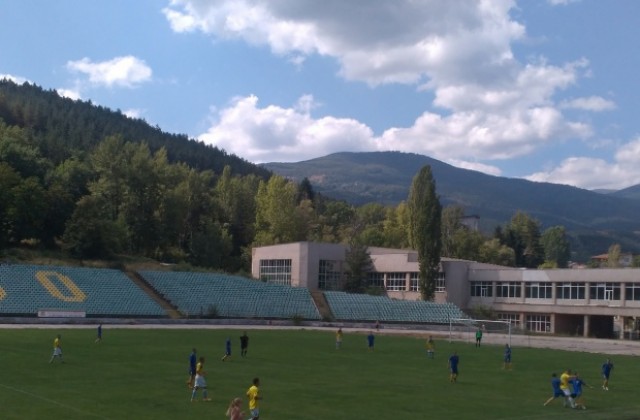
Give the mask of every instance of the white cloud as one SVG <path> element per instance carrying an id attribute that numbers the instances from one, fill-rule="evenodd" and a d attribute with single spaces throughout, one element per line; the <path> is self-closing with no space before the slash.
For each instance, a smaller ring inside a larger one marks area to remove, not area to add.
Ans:
<path id="1" fill-rule="evenodd" d="M 59 88 L 55 90 L 57 92 L 59 96 L 68 98 L 74 100 L 78 100 L 82 99 L 80 91 L 73 89 Z"/>
<path id="2" fill-rule="evenodd" d="M 562 6 L 567 5 L 573 3 L 579 2 L 581 0 L 547 0 L 548 3 L 553 6 L 557 6 L 562 5 Z"/>
<path id="3" fill-rule="evenodd" d="M 258 98 L 254 96 L 236 98 L 228 108 L 218 112 L 216 120 L 210 129 L 199 137 L 204 143 L 216 145 L 230 152 L 255 162 L 287 161 L 313 158 L 340 150 L 349 151 L 369 151 L 375 145 L 372 140 L 373 134 L 370 128 L 354 120 L 329 117 L 314 119 L 307 113 L 306 109 L 285 108 L 274 106 L 258 107 Z M 302 98 L 302 102 L 312 102 L 312 98 L 307 96 Z"/>
<path id="4" fill-rule="evenodd" d="M 123 114 L 130 118 L 135 119 L 141 118 L 141 117 L 144 113 L 144 111 L 140 109 L 135 109 L 131 108 L 133 109 L 129 109 L 122 111 Z"/>
<path id="5" fill-rule="evenodd" d="M 315 54 L 334 58 L 339 64 L 339 73 L 344 79 L 364 82 L 373 87 L 392 83 L 413 84 L 418 89 L 431 91 L 435 98 L 431 106 L 408 127 L 391 127 L 375 138 L 369 127 L 355 120 L 326 117 L 314 119 L 301 107 L 257 106 L 257 98 L 239 98 L 219 114 L 218 119 L 202 138 L 250 160 L 300 160 L 342 150 L 396 150 L 426 154 L 441 160 L 465 165 L 484 160 L 507 159 L 528 154 L 546 143 L 591 137 L 593 133 L 589 124 L 568 120 L 556 98 L 558 93 L 576 85 L 579 79 L 589 73 L 589 62 L 583 58 L 559 65 L 550 65 L 543 56 L 522 63 L 514 55 L 511 45 L 526 39 L 526 28 L 511 15 L 517 6 L 514 0 L 467 0 L 451 1 L 429 0 L 398 0 L 391 2 L 353 2 L 341 0 L 283 0 L 266 2 L 257 0 L 173 0 L 163 12 L 175 32 L 199 31 L 221 40 L 240 39 L 252 45 L 268 47 L 274 53 L 294 62 L 296 66 L 304 65 L 304 57 Z M 601 111 L 611 106 L 610 102 L 592 97 L 567 102 L 562 106 Z M 496 174 L 497 167 L 473 163 L 482 171 Z"/>
<path id="6" fill-rule="evenodd" d="M 547 171 L 535 173 L 525 178 L 533 181 L 548 182 L 571 185 L 591 189 L 622 189 L 633 185 L 640 184 L 640 137 L 619 147 L 612 163 L 603 159 L 583 157 L 573 157 L 566 159 L 558 166 Z"/>
<path id="7" fill-rule="evenodd" d="M 616 108 L 616 104 L 613 102 L 598 96 L 589 96 L 591 97 L 578 98 L 566 101 L 564 101 L 559 105 L 563 108 L 570 109 L 579 109 L 583 110 L 596 112 L 612 110 Z"/>
<path id="8" fill-rule="evenodd" d="M 0 72 L 0 80 L 6 79 L 15 83 L 21 85 L 25 83 L 32 83 L 31 81 L 23 77 L 9 74 L 1 74 Z"/>
<path id="9" fill-rule="evenodd" d="M 80 60 L 67 62 L 67 67 L 69 70 L 87 75 L 91 84 L 110 87 L 116 86 L 123 87 L 134 87 L 139 84 L 151 80 L 152 72 L 151 68 L 142 60 L 133 56 L 121 56 L 107 61 L 97 62 L 93 62 L 88 58 L 84 58 Z"/>

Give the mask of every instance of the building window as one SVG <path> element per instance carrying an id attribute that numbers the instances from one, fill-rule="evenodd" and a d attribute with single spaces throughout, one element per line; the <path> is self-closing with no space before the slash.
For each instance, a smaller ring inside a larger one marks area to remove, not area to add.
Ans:
<path id="1" fill-rule="evenodd" d="M 318 288 L 322 290 L 341 290 L 341 277 L 340 262 L 333 260 L 319 260 L 318 281 Z"/>
<path id="2" fill-rule="evenodd" d="M 521 284 L 518 282 L 497 282 L 496 286 L 496 296 L 506 298 L 517 298 L 521 297 Z"/>
<path id="3" fill-rule="evenodd" d="M 470 295 L 474 297 L 492 297 L 492 282 L 484 281 L 472 281 L 470 284 L 471 288 Z"/>
<path id="4" fill-rule="evenodd" d="M 585 299 L 585 283 L 577 283 L 565 282 L 563 283 L 561 282 L 556 284 L 556 295 L 557 299 L 567 299 L 572 300 Z"/>
<path id="5" fill-rule="evenodd" d="M 368 285 L 371 287 L 377 287 L 383 289 L 384 289 L 384 273 L 376 272 L 369 272 L 367 277 L 368 281 Z"/>
<path id="6" fill-rule="evenodd" d="M 620 283 L 599 283 L 595 284 L 590 284 L 589 288 L 590 294 L 590 299 L 597 300 L 620 300 Z"/>
<path id="7" fill-rule="evenodd" d="M 640 301 L 640 284 L 627 284 L 626 286 L 626 290 L 625 299 L 627 300 L 636 301 Z"/>
<path id="8" fill-rule="evenodd" d="M 275 259 L 271 260 L 260 260 L 259 278 L 263 281 L 276 284 L 287 285 L 291 285 L 291 259 Z"/>
<path id="9" fill-rule="evenodd" d="M 419 272 L 411 272 L 410 275 L 410 291 L 419 291 Z"/>
<path id="10" fill-rule="evenodd" d="M 549 315 L 526 315 L 526 326 L 527 330 L 531 331 L 540 332 L 551 332 L 551 323 Z"/>
<path id="11" fill-rule="evenodd" d="M 446 291 L 445 278 L 445 273 L 443 272 L 439 272 L 436 278 L 435 285 L 435 292 L 443 293 Z"/>
<path id="12" fill-rule="evenodd" d="M 406 291 L 406 273 L 398 273 L 394 272 L 392 273 L 388 273 L 387 276 L 386 289 L 389 291 Z"/>
<path id="13" fill-rule="evenodd" d="M 552 283 L 548 282 L 537 282 L 533 283 L 526 283 L 525 296 L 526 298 L 539 299 L 552 299 Z"/>
<path id="14" fill-rule="evenodd" d="M 514 313 L 498 313 L 497 316 L 498 316 L 498 320 L 505 321 L 509 322 L 512 326 L 519 327 L 520 325 L 520 314 Z"/>

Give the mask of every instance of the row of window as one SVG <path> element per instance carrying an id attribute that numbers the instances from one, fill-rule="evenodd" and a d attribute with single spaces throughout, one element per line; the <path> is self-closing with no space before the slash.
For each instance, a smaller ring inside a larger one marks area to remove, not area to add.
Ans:
<path id="1" fill-rule="evenodd" d="M 563 282 L 556 284 L 556 299 L 585 299 L 587 287 L 589 292 L 589 298 L 595 300 L 621 300 L 621 283 L 602 283 L 592 284 Z M 535 299 L 552 299 L 553 287 L 553 283 L 548 282 L 525 283 L 524 297 Z M 522 284 L 519 282 L 496 282 L 496 297 L 507 298 L 520 298 L 522 295 Z M 477 281 L 470 284 L 470 295 L 474 297 L 493 297 L 493 282 L 487 281 Z M 625 299 L 632 301 L 640 301 L 640 284 L 627 284 L 625 287 Z"/>
<path id="2" fill-rule="evenodd" d="M 541 332 L 551 332 L 551 318 L 549 315 L 529 314 L 525 316 L 525 325 L 526 329 L 530 331 Z M 514 313 L 498 313 L 498 319 L 502 321 L 508 321 L 514 326 L 519 327 L 521 324 L 520 314 Z"/>

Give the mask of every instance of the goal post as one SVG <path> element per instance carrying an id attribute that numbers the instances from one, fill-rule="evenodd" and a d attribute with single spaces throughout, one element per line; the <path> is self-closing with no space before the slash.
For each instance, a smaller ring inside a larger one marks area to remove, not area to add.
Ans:
<path id="1" fill-rule="evenodd" d="M 501 334 L 505 336 L 506 342 L 511 348 L 511 342 L 512 326 L 510 321 L 506 320 L 491 320 L 464 318 L 450 318 L 449 323 L 449 342 L 452 342 L 454 335 L 464 338 L 466 338 L 470 341 L 474 341 L 476 331 L 481 330 L 484 334 L 488 334 L 489 336 Z"/>

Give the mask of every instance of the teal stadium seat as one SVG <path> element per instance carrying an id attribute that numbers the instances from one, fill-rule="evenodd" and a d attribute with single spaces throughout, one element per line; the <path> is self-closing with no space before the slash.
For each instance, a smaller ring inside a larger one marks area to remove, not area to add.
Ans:
<path id="1" fill-rule="evenodd" d="M 120 270 L 77 267 L 23 265 L 1 265 L 0 270 L 0 313 L 5 314 L 34 316 L 42 309 L 56 310 L 85 311 L 87 316 L 120 316 L 163 317 L 167 315 L 162 307 L 149 296 Z"/>

